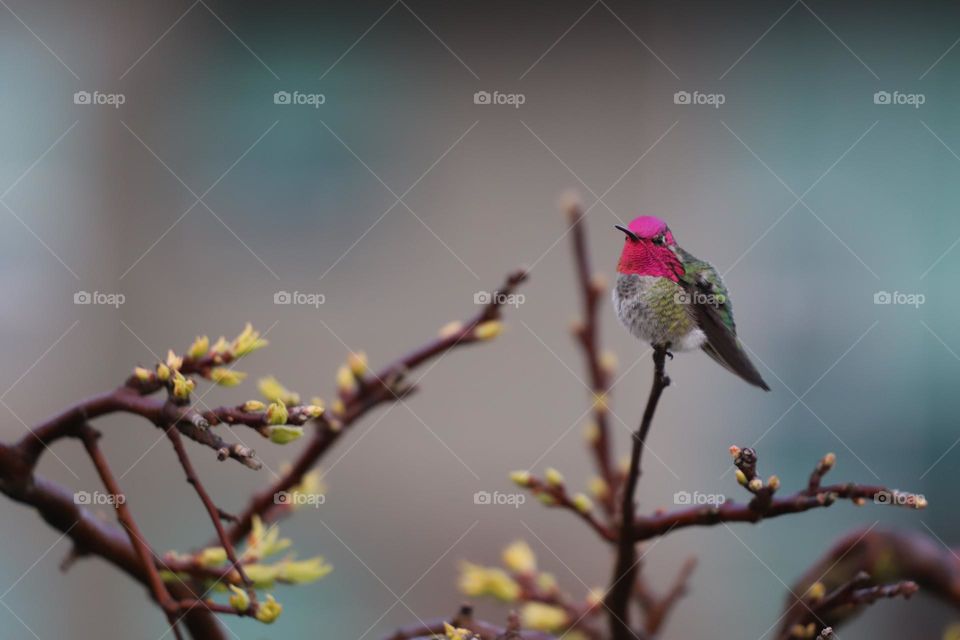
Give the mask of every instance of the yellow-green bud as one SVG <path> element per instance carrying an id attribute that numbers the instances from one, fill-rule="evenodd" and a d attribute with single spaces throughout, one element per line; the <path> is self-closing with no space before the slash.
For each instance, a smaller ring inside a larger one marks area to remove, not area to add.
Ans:
<path id="1" fill-rule="evenodd" d="M 349 354 L 347 361 L 347 364 L 354 376 L 361 377 L 368 371 L 368 360 L 366 355 L 363 351 Z"/>
<path id="2" fill-rule="evenodd" d="M 173 395 L 180 400 L 188 399 L 195 387 L 195 382 L 191 379 L 186 378 L 178 371 L 174 370 L 174 378 Z"/>
<path id="3" fill-rule="evenodd" d="M 593 477 L 589 482 L 589 491 L 594 497 L 601 500 L 605 499 L 609 492 L 609 485 L 602 477 Z"/>
<path id="4" fill-rule="evenodd" d="M 524 540 L 519 540 L 506 547 L 503 552 L 502 557 L 505 566 L 510 570 L 516 573 L 529 574 L 536 571 L 536 558 L 530 546 Z"/>
<path id="5" fill-rule="evenodd" d="M 735 472 L 735 475 L 738 482 L 740 484 L 747 487 L 748 481 L 747 477 L 743 471 L 738 468 Z"/>
<path id="6" fill-rule="evenodd" d="M 558 487 L 562 485 L 564 481 L 562 474 L 556 469 L 552 467 L 548 467 L 545 472 L 545 479 L 548 485 L 555 487 Z"/>
<path id="7" fill-rule="evenodd" d="M 152 378 L 153 374 L 152 372 L 142 367 L 134 367 L 134 375 L 139 381 L 143 382 L 147 382 Z"/>
<path id="8" fill-rule="evenodd" d="M 266 419 L 269 425 L 282 425 L 286 423 L 289 416 L 286 405 L 282 399 L 279 399 L 269 405 L 266 411 Z"/>
<path id="9" fill-rule="evenodd" d="M 187 354 L 190 358 L 197 359 L 202 358 L 209 350 L 210 342 L 208 336 L 198 336 L 188 349 Z"/>
<path id="10" fill-rule="evenodd" d="M 753 492 L 760 491 L 763 487 L 763 482 L 758 478 L 753 478 L 748 484 L 748 488 Z"/>
<path id="11" fill-rule="evenodd" d="M 474 337 L 479 340 L 492 340 L 502 333 L 504 327 L 503 322 L 496 320 L 480 323 L 473 331 Z"/>
<path id="12" fill-rule="evenodd" d="M 255 615 L 256 619 L 263 623 L 268 624 L 274 622 L 280 615 L 282 611 L 282 605 L 277 602 L 272 595 L 268 594 L 266 602 L 260 603 Z"/>
<path id="13" fill-rule="evenodd" d="M 227 559 L 227 555 L 225 549 L 222 547 L 210 547 L 202 550 L 197 556 L 197 560 L 200 565 L 206 567 L 211 567 L 223 564 Z"/>
<path id="14" fill-rule="evenodd" d="M 298 439 L 303 436 L 303 429 L 300 427 L 281 424 L 269 427 L 269 438 L 273 443 L 283 445 Z"/>
<path id="15" fill-rule="evenodd" d="M 260 338 L 260 333 L 254 330 L 251 323 L 246 323 L 244 330 L 240 333 L 231 346 L 232 351 L 234 356 L 238 358 L 249 354 L 256 350 L 267 346 L 268 342 Z"/>
<path id="16" fill-rule="evenodd" d="M 341 393 L 352 393 L 356 388 L 356 379 L 353 373 L 347 365 L 339 367 L 336 375 L 337 387 Z"/>
<path id="17" fill-rule="evenodd" d="M 818 581 L 812 584 L 809 588 L 806 595 L 809 600 L 814 600 L 814 601 L 822 599 L 826 594 L 826 587 L 823 582 Z"/>
<path id="18" fill-rule="evenodd" d="M 511 472 L 510 479 L 516 484 L 521 487 L 525 488 L 530 486 L 531 476 L 529 472 L 525 471 L 519 470 Z"/>
<path id="19" fill-rule="evenodd" d="M 298 561 L 286 561 L 281 564 L 276 578 L 281 581 L 293 584 L 302 584 L 312 582 L 324 577 L 332 571 L 333 567 L 325 562 L 323 558 L 318 556 L 310 559 Z"/>
<path id="20" fill-rule="evenodd" d="M 522 627 L 539 631 L 552 632 L 556 631 L 562 628 L 569 622 L 569 618 L 566 612 L 562 608 L 537 602 L 529 602 L 524 604 L 521 610 L 521 623 Z"/>
<path id="21" fill-rule="evenodd" d="M 836 461 L 836 454 L 831 452 L 827 454 L 822 458 L 821 462 L 821 466 L 825 469 L 830 469 L 834 466 Z"/>
<path id="22" fill-rule="evenodd" d="M 780 486 L 780 481 L 779 477 L 775 475 L 771 475 L 768 479 L 767 484 L 772 490 L 776 491 Z"/>
<path id="23" fill-rule="evenodd" d="M 172 350 L 168 350 L 166 361 L 167 366 L 174 370 L 178 370 L 182 368 L 183 361 L 182 357 L 176 355 Z"/>
<path id="24" fill-rule="evenodd" d="M 170 376 L 170 368 L 166 364 L 160 363 L 157 367 L 157 376 L 159 380 L 163 381 L 167 381 Z"/>
<path id="25" fill-rule="evenodd" d="M 244 412 L 251 413 L 256 412 L 263 411 L 266 405 L 262 402 L 258 400 L 250 400 L 245 402 L 242 408 Z"/>
<path id="26" fill-rule="evenodd" d="M 592 510 L 593 504 L 589 497 L 582 493 L 578 493 L 573 496 L 571 501 L 574 506 L 580 513 L 587 514 Z"/>
<path id="27" fill-rule="evenodd" d="M 231 607 L 238 612 L 243 612 L 247 611 L 250 605 L 250 600 L 248 594 L 242 589 L 232 584 L 228 586 L 232 593 L 228 600 Z"/>
<path id="28" fill-rule="evenodd" d="M 245 379 L 247 374 L 222 367 L 218 367 L 210 370 L 210 379 L 217 384 L 226 387 L 232 387 L 237 385 Z"/>
<path id="29" fill-rule="evenodd" d="M 280 400 L 289 405 L 296 405 L 300 403 L 300 395 L 287 389 L 273 376 L 269 376 L 258 381 L 258 389 L 265 398 L 273 402 Z"/>
<path id="30" fill-rule="evenodd" d="M 552 506 L 556 505 L 556 499 L 551 495 L 547 493 L 538 493 L 537 496 L 538 500 L 543 504 L 547 506 Z"/>

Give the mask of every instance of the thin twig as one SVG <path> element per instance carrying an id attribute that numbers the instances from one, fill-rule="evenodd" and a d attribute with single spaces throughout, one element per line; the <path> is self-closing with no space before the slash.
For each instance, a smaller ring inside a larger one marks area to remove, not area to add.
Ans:
<path id="1" fill-rule="evenodd" d="M 126 501 L 126 497 L 121 490 L 98 443 L 100 433 L 87 425 L 83 425 L 80 430 L 80 437 L 107 491 L 110 495 L 119 520 L 139 558 L 147 576 L 147 581 L 157 603 L 165 613 L 175 637 L 181 638 L 177 623 L 179 608 L 168 591 L 157 570 L 155 555 L 147 545 L 144 537 L 134 519 Z"/>
<path id="2" fill-rule="evenodd" d="M 171 425 L 164 431 L 171 442 L 189 483 L 193 486 L 209 515 L 217 534 L 219 540 L 225 551 L 232 568 L 236 570 L 246 588 L 250 601 L 249 612 L 255 612 L 257 607 L 256 593 L 252 582 L 246 574 L 236 554 L 234 546 L 230 540 L 222 524 L 220 510 L 213 502 L 196 473 L 186 451 L 181 437 L 176 425 Z"/>
<path id="3" fill-rule="evenodd" d="M 599 341 L 599 325 L 598 321 L 599 303 L 606 289 L 601 279 L 592 273 L 582 209 L 578 201 L 571 201 L 567 206 L 567 214 L 571 225 L 577 278 L 583 304 L 583 320 L 574 326 L 574 333 L 583 351 L 593 398 L 593 418 L 596 431 L 590 443 L 597 470 L 608 487 L 600 502 L 609 518 L 615 511 L 615 499 L 619 477 L 614 468 L 611 458 L 611 446 L 609 434 L 609 412 L 607 408 L 609 400 L 610 372 L 604 362 Z"/>
<path id="4" fill-rule="evenodd" d="M 640 425 L 634 435 L 629 470 L 621 493 L 620 529 L 614 573 L 607 597 L 609 627 L 613 640 L 630 640 L 636 636 L 629 626 L 629 601 L 635 584 L 638 565 L 634 534 L 635 516 L 635 503 L 634 498 L 641 471 L 641 458 L 659 399 L 663 391 L 671 382 L 665 374 L 666 346 L 656 346 L 653 353 L 654 371 L 652 387 Z"/>

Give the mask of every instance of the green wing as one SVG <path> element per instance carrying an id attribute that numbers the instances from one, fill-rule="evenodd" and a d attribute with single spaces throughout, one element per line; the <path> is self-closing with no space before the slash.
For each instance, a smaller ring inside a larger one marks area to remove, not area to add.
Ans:
<path id="1" fill-rule="evenodd" d="M 690 296 L 690 302 L 694 309 L 694 315 L 700 328 L 705 334 L 707 339 L 702 348 L 710 357 L 729 370 L 748 382 L 765 390 L 769 388 L 747 355 L 736 335 L 736 329 L 732 307 L 727 290 L 718 272 L 708 263 L 693 256 L 678 246 L 675 250 L 683 265 L 684 273 L 679 275 L 681 284 Z"/>

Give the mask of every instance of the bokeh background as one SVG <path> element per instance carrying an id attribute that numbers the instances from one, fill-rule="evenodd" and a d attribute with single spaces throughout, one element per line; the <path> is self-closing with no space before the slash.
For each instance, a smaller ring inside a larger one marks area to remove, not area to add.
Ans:
<path id="1" fill-rule="evenodd" d="M 369 2 L 4 2 L 0 12 L 0 357 L 0 434 L 7 441 L 69 402 L 116 385 L 131 368 L 202 333 L 234 335 L 248 320 L 268 332 L 271 347 L 244 365 L 252 380 L 241 389 L 213 392 L 206 400 L 221 405 L 254 396 L 252 378 L 272 373 L 303 393 L 331 396 L 336 368 L 350 349 L 364 349 L 376 366 L 429 339 L 445 323 L 474 313 L 474 292 L 491 289 L 518 263 L 533 266 L 523 305 L 508 314 L 509 331 L 495 343 L 450 354 L 431 370 L 407 405 L 381 409 L 354 429 L 325 462 L 327 502 L 282 524 L 302 555 L 324 554 L 336 571 L 314 586 L 277 589 L 286 611 L 274 627 L 227 619 L 238 638 L 306 637 L 373 638 L 417 617 L 449 614 L 461 600 L 453 585 L 459 560 L 494 564 L 504 544 L 525 537 L 569 592 L 605 583 L 612 558 L 579 522 L 531 501 L 519 508 L 474 505 L 475 491 L 510 491 L 509 470 L 556 466 L 578 487 L 592 475 L 581 436 L 588 396 L 569 326 L 579 309 L 559 193 L 575 187 L 588 207 L 589 242 L 597 269 L 612 277 L 622 236 L 610 226 L 640 213 L 662 216 L 685 248 L 717 264 L 733 292 L 740 332 L 774 390 L 760 394 L 698 354 L 678 357 L 654 428 L 640 497 L 644 511 L 671 504 L 676 490 L 741 493 L 728 471 L 727 446 L 757 444 L 763 470 L 796 487 L 827 450 L 839 454 L 835 478 L 881 483 L 926 494 L 926 512 L 846 505 L 756 526 L 687 530 L 660 542 L 647 556 L 646 572 L 665 583 L 690 552 L 701 557 L 692 592 L 668 630 L 668 637 L 758 638 L 777 620 L 786 588 L 837 536 L 857 525 L 927 529 L 946 544 L 960 543 L 955 493 L 960 338 L 956 338 L 960 179 L 958 99 L 960 8 L 951 3 L 845 2 Z M 29 510 L 0 500 L 0 622 L 9 638 L 160 638 L 166 625 L 140 588 L 97 559 L 58 571 L 69 545 Z M 132 418 L 102 420 L 106 447 L 144 531 L 157 550 L 188 549 L 210 538 L 209 523 L 156 429 Z M 650 374 L 643 347 L 628 337 L 605 305 L 601 335 L 625 373 L 613 392 L 614 432 L 621 452 L 642 409 Z M 936 637 L 958 615 L 935 601 L 882 602 L 843 633 L 847 638 L 894 638 L 909 620 L 913 637 Z M 195 450 L 199 471 L 222 507 L 233 511 L 270 478 Z M 43 474 L 80 489 L 97 489 L 96 475 L 79 449 L 66 443 L 42 461 Z M 274 305 L 279 290 L 323 293 L 322 308 Z M 73 304 L 80 290 L 124 294 L 121 308 Z M 76 91 L 124 94 L 122 107 L 74 104 Z M 325 95 L 322 107 L 274 104 L 276 91 Z M 877 291 L 924 294 L 923 306 L 873 304 Z M 476 91 L 524 94 L 523 106 L 474 104 Z M 724 95 L 721 107 L 674 103 L 677 91 Z M 922 106 L 874 104 L 877 91 L 923 95 Z M 259 446 L 267 465 L 276 470 L 292 449 Z M 482 601 L 480 613 L 502 620 L 503 608 Z"/>

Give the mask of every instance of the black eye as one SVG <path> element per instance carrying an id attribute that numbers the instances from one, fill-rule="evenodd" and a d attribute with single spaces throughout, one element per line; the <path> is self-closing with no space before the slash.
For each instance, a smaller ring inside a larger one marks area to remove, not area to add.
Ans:
<path id="1" fill-rule="evenodd" d="M 664 243 L 664 237 L 662 236 L 657 236 L 652 239 L 652 242 L 656 245 L 663 245 Z"/>

